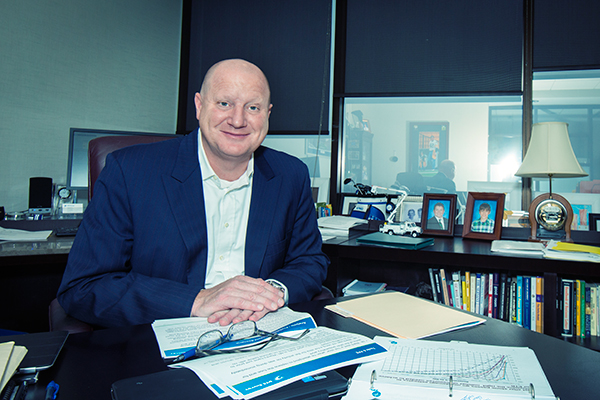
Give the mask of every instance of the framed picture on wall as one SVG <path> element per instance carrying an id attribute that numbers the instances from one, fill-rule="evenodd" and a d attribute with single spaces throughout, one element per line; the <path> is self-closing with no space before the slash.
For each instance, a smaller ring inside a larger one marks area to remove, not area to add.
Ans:
<path id="1" fill-rule="evenodd" d="M 589 216 L 589 222 L 590 220 L 589 229 L 591 231 L 596 231 L 600 232 L 600 213 L 590 213 Z"/>
<path id="2" fill-rule="evenodd" d="M 449 126 L 449 122 L 445 121 L 439 122 L 408 122 L 408 153 L 409 163 L 408 170 L 411 172 L 417 172 L 424 176 L 434 176 L 438 171 L 438 167 L 440 162 L 448 158 Z"/>
<path id="3" fill-rule="evenodd" d="M 501 236 L 502 222 L 504 211 L 505 193 L 494 193 L 468 192 L 466 208 L 462 237 L 489 240 L 499 240 Z"/>
<path id="4" fill-rule="evenodd" d="M 425 193 L 423 197 L 423 203 L 421 223 L 421 227 L 423 230 L 423 234 L 433 235 L 452 236 L 454 232 L 454 224 L 456 209 L 456 194 L 445 194 Z"/>

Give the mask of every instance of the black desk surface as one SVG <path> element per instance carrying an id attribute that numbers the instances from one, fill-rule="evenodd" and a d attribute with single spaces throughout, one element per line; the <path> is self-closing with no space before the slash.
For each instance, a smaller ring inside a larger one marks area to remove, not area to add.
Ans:
<path id="1" fill-rule="evenodd" d="M 39 383 L 30 387 L 26 400 L 44 399 L 45 387 L 49 381 L 54 380 L 60 385 L 59 400 L 82 399 L 90 400 L 111 398 L 110 389 L 112 383 L 121 379 L 165 370 L 153 332 L 149 324 L 70 335 L 54 367 L 41 373 Z M 600 392 L 600 353 L 497 320 L 487 319 L 485 324 L 469 329 L 439 335 L 429 339 L 442 341 L 459 340 L 473 343 L 509 346 L 526 346 L 534 350 L 556 395 L 562 400 L 586 398 L 596 398 Z M 293 305 L 294 310 L 310 312 L 318 325 L 363 334 L 370 337 L 385 334 L 353 319 L 346 319 L 322 308 L 326 304 L 334 303 L 334 299 Z M 346 367 L 339 370 L 344 376 L 351 377 L 356 367 Z"/>

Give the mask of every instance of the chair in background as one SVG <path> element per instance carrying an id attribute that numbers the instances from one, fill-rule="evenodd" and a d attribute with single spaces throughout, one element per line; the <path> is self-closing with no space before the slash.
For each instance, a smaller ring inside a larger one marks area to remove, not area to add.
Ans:
<path id="1" fill-rule="evenodd" d="M 392 184 L 391 188 L 396 189 L 404 190 L 410 195 L 417 195 L 422 196 L 425 191 L 426 191 L 426 187 L 423 176 L 417 172 L 402 172 L 397 174 L 396 181 Z"/>
<path id="2" fill-rule="evenodd" d="M 105 165 L 107 155 L 122 148 L 138 144 L 152 143 L 171 139 L 176 137 L 174 134 L 173 137 L 153 135 L 115 135 L 111 136 L 105 136 L 94 139 L 89 142 L 88 151 L 88 200 L 91 200 L 93 193 L 93 188 L 96 180 Z"/>

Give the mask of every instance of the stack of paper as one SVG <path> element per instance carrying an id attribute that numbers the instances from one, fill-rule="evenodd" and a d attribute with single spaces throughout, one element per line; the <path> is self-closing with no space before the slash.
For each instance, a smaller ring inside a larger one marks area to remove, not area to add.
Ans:
<path id="1" fill-rule="evenodd" d="M 16 346 L 14 342 L 6 342 L 4 343 L 0 343 L 0 392 L 2 391 L 10 379 L 12 377 L 27 353 L 27 349 L 23 346 Z"/>
<path id="2" fill-rule="evenodd" d="M 493 240 L 491 246 L 491 251 L 496 252 L 519 255 L 526 256 L 539 257 L 543 257 L 545 248 L 545 245 L 541 242 L 514 241 L 508 240 Z"/>
<path id="3" fill-rule="evenodd" d="M 577 261 L 583 261 L 600 263 L 600 247 L 563 242 L 549 241 L 544 252 L 544 257 L 547 258 L 559 259 Z"/>
<path id="4" fill-rule="evenodd" d="M 218 398 L 229 396 L 234 399 L 250 399 L 307 377 L 344 366 L 377 360 L 385 357 L 386 350 L 369 338 L 360 335 L 342 332 L 323 327 L 317 327 L 310 315 L 283 308 L 274 313 L 270 313 L 257 322 L 258 329 L 288 335 L 310 328 L 310 332 L 297 341 L 282 340 L 274 341 L 260 351 L 214 355 L 169 365 L 173 367 L 184 367 L 193 370 L 198 376 Z M 153 328 L 163 356 L 173 357 L 194 346 L 199 335 L 209 330 L 218 329 L 225 333 L 230 326 L 220 326 L 207 323 L 205 318 L 185 318 L 181 319 L 154 321 Z"/>
<path id="5" fill-rule="evenodd" d="M 41 241 L 45 240 L 49 237 L 53 230 L 35 231 L 31 231 L 16 229 L 11 229 L 0 227 L 0 241 Z"/>
<path id="6" fill-rule="evenodd" d="M 359 225 L 368 223 L 367 220 L 346 216 L 330 216 L 318 218 L 318 226 L 324 241 L 328 238 L 339 236 L 348 236 L 350 228 Z"/>
<path id="7" fill-rule="evenodd" d="M 384 291 L 387 285 L 386 283 L 376 283 L 361 281 L 356 279 L 342 289 L 343 295 L 346 296 L 366 294 L 371 293 L 375 293 Z"/>

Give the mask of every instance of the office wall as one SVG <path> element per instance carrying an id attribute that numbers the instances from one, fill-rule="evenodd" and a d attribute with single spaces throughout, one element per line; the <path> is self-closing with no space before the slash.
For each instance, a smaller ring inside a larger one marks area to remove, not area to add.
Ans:
<path id="1" fill-rule="evenodd" d="M 182 2 L 175 0 L 114 0 L 92 1 L 68 0 L 51 1 L 37 0 L 7 0 L 0 3 L 0 202 L 7 211 L 25 210 L 27 206 L 29 176 L 49 176 L 57 183 L 64 183 L 66 178 L 69 127 L 175 133 L 179 71 Z"/>

